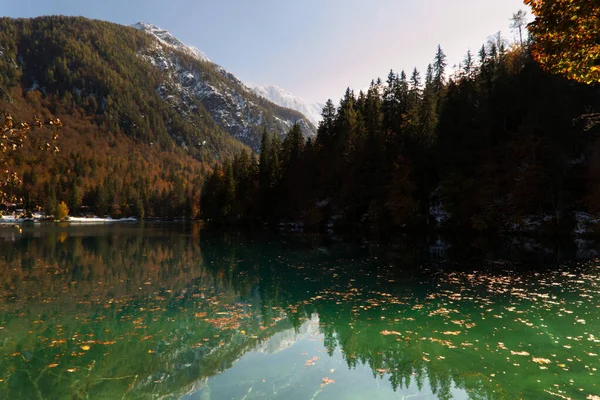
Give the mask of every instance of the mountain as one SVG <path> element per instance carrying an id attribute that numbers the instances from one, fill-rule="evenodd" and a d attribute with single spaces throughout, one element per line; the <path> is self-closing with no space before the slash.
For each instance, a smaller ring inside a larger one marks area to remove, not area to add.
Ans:
<path id="1" fill-rule="evenodd" d="M 158 86 L 157 91 L 164 100 L 183 114 L 194 112 L 194 101 L 199 101 L 211 115 L 218 125 L 236 139 L 258 151 L 264 126 L 270 131 L 276 132 L 282 135 L 286 134 L 293 124 L 298 122 L 305 136 L 310 137 L 316 135 L 315 125 L 301 113 L 295 110 L 278 105 L 268 99 L 257 95 L 236 77 L 222 67 L 213 63 L 197 48 L 187 46 L 168 32 L 154 25 L 140 22 L 133 25 L 133 27 L 146 33 L 157 41 L 140 52 L 140 56 L 165 75 L 165 80 Z"/>
<path id="2" fill-rule="evenodd" d="M 131 26 L 134 28 L 149 33 L 155 37 L 163 44 L 197 58 L 202 61 L 210 61 L 210 59 L 201 51 L 195 47 L 186 45 L 166 30 L 160 28 L 155 25 L 143 22 L 139 22 Z"/>
<path id="3" fill-rule="evenodd" d="M 31 143 L 11 155 L 6 167 L 21 176 L 24 184 L 11 189 L 11 195 L 23 198 L 24 206 L 30 209 L 39 205 L 52 214 L 60 201 L 65 201 L 75 215 L 85 206 L 98 215 L 129 216 L 198 216 L 200 190 L 203 177 L 216 161 L 232 157 L 248 147 L 231 137 L 230 133 L 222 128 L 199 100 L 190 98 L 185 110 L 175 107 L 161 96 L 159 89 L 169 81 L 169 75 L 154 67 L 143 55 L 150 49 L 167 48 L 165 44 L 146 34 L 130 27 L 78 17 L 54 17 L 29 19 L 0 18 L 0 114 L 9 113 L 16 122 L 32 122 L 36 116 L 44 120 L 57 116 L 63 123 L 57 144 L 60 151 L 53 155 L 38 150 L 37 142 L 48 134 L 44 129 L 33 129 L 29 135 Z M 181 58 L 192 58 L 178 50 L 168 49 Z M 187 64 L 202 63 L 194 59 Z"/>
<path id="4" fill-rule="evenodd" d="M 23 198 L 25 207 L 43 206 L 51 214 L 60 201 L 65 201 L 74 215 L 84 206 L 99 215 L 128 216 L 198 216 L 200 190 L 204 176 L 211 171 L 215 161 L 228 159 L 245 150 L 259 150 L 263 128 L 283 136 L 296 121 L 307 136 L 314 135 L 315 127 L 301 113 L 277 105 L 255 94 L 233 75 L 210 61 L 200 50 L 185 45 L 166 31 L 152 25 L 139 23 L 135 28 L 81 17 L 52 16 L 29 19 L 0 18 L 0 114 L 9 113 L 16 122 L 31 122 L 37 116 L 44 120 L 59 117 L 64 125 L 57 144 L 61 152 L 54 155 L 37 151 L 35 146 L 26 146 L 9 159 L 7 167 L 23 178 L 23 185 L 12 189 L 14 196 Z M 37 128 L 29 136 L 37 140 L 48 132 Z"/>
<path id="5" fill-rule="evenodd" d="M 272 85 L 267 86 L 256 86 L 252 87 L 253 92 L 258 95 L 278 105 L 298 111 L 304 115 L 316 126 L 317 126 L 322 117 L 321 115 L 324 105 L 320 103 L 308 103 L 299 98 L 282 88 Z"/>

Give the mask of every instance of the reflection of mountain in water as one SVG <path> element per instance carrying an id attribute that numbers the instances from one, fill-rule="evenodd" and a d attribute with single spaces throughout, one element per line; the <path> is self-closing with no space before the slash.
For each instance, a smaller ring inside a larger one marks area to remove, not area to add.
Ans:
<path id="1" fill-rule="evenodd" d="M 319 319 L 317 314 L 313 314 L 310 318 L 297 329 L 290 329 L 276 333 L 266 341 L 258 345 L 254 350 L 256 352 L 268 354 L 274 354 L 289 348 L 300 340 L 311 337 L 315 337 L 320 334 L 319 323 Z"/>

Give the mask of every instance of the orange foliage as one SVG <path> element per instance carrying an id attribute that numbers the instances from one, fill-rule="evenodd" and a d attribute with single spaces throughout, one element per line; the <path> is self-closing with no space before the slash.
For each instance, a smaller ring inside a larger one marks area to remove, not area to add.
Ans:
<path id="1" fill-rule="evenodd" d="M 528 26 L 535 39 L 534 56 L 541 65 L 553 73 L 560 73 L 571 79 L 586 83 L 600 82 L 600 17 L 600 2 L 588 0 L 524 0 L 526 4 L 530 6 L 536 19 Z"/>

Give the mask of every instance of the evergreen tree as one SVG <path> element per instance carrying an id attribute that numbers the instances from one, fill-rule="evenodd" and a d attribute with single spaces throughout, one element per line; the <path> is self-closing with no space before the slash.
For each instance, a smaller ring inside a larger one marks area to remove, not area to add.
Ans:
<path id="1" fill-rule="evenodd" d="M 304 145 L 304 140 L 300 126 L 298 123 L 295 123 L 289 131 L 286 136 L 282 144 L 282 149 L 283 155 L 282 160 L 284 165 L 284 169 L 291 169 L 296 167 L 299 161 Z"/>
<path id="2" fill-rule="evenodd" d="M 262 192 L 266 192 L 264 191 L 271 186 L 272 172 L 271 174 L 272 165 L 270 164 L 271 150 L 271 139 L 265 126 L 263 132 L 261 142 L 261 149 L 259 157 L 259 185 Z"/>
<path id="3" fill-rule="evenodd" d="M 440 45 L 438 45 L 433 65 L 432 89 L 435 96 L 439 99 L 442 94 L 443 89 L 445 84 L 445 69 L 447 65 L 447 58 L 442 50 Z"/>

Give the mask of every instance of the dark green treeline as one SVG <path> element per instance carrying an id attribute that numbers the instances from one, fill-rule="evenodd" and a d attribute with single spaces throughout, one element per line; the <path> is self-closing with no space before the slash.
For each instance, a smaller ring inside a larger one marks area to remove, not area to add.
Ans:
<path id="1" fill-rule="evenodd" d="M 595 212 L 600 189 L 598 174 L 600 166 L 595 155 L 600 149 L 599 139 L 573 121 L 591 107 L 598 106 L 599 98 L 593 87 L 578 84 L 543 72 L 531 57 L 527 47 L 508 45 L 498 34 L 475 55 L 470 52 L 448 78 L 446 55 L 439 46 L 423 80 L 417 68 L 409 74 L 390 71 L 385 84 L 379 79 L 372 82 L 366 93 L 347 90 L 337 108 L 330 99 L 324 107 L 316 138 L 305 140 L 298 126 L 293 126 L 284 140 L 265 131 L 259 160 L 245 152 L 217 167 L 204 184 L 201 207 L 204 218 L 221 222 L 282 223 L 302 223 L 305 230 L 358 228 L 383 233 L 401 229 L 422 229 L 435 226 L 474 231 L 516 231 L 528 221 L 540 221 L 539 230 L 572 230 L 576 211 Z"/>

